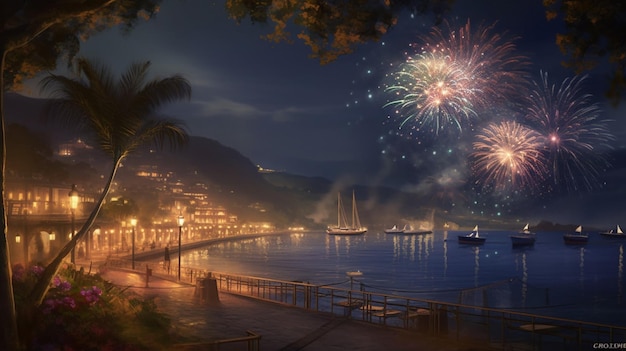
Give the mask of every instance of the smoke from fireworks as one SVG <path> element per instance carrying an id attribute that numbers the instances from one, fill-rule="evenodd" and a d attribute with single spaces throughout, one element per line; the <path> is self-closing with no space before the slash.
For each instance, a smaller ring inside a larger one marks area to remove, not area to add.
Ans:
<path id="1" fill-rule="evenodd" d="M 398 71 L 388 75 L 392 80 L 385 90 L 393 96 L 384 107 L 395 107 L 394 113 L 401 119 L 400 127 L 404 127 L 411 122 L 411 127 L 417 130 L 438 134 L 451 128 L 460 132 L 478 116 L 478 111 L 489 108 L 496 101 L 509 101 L 512 95 L 520 93 L 525 76 L 524 69 L 527 64 L 526 58 L 514 54 L 515 46 L 501 35 L 493 34 L 494 26 L 481 27 L 473 34 L 469 21 L 456 32 L 445 22 L 447 33 L 438 28 L 422 39 L 424 43 L 416 54 L 407 58 Z"/>
<path id="2" fill-rule="evenodd" d="M 610 165 L 604 153 L 612 148 L 610 144 L 615 138 L 609 131 L 608 122 L 600 119 L 600 108 L 591 101 L 591 95 L 581 93 L 581 86 L 586 77 L 577 77 L 565 79 L 559 88 L 548 83 L 548 74 L 541 72 L 541 82 L 533 82 L 534 88 L 527 98 L 527 108 L 524 115 L 530 125 L 543 135 L 545 141 L 544 148 L 549 164 L 552 188 L 570 191 L 583 190 L 591 190 L 597 186 L 600 175 Z"/>
<path id="3" fill-rule="evenodd" d="M 471 157 L 474 161 L 473 165 L 475 173 L 482 184 L 493 187 L 498 190 L 512 189 L 520 187 L 536 188 L 545 174 L 545 159 L 541 151 L 544 141 L 540 134 L 514 121 L 505 121 L 498 124 L 493 124 L 483 129 L 476 137 L 477 141 L 473 143 L 474 150 Z"/>

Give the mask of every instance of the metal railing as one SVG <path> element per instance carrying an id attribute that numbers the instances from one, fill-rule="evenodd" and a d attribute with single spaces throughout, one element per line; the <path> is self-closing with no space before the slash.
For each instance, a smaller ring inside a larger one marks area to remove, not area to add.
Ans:
<path id="1" fill-rule="evenodd" d="M 260 351 L 260 343 L 261 335 L 260 335 L 248 330 L 246 332 L 247 336 L 243 337 L 224 339 L 207 342 L 176 344 L 174 346 L 174 350 L 181 351 L 204 350 L 214 351 L 218 351 L 221 349 L 221 345 L 232 344 L 245 344 L 246 349 L 244 350 L 251 351 Z"/>
<path id="2" fill-rule="evenodd" d="M 581 350 L 600 348 L 609 344 L 619 344 L 626 348 L 626 326 L 620 326 L 553 317 L 517 311 L 438 301 L 331 286 L 239 275 L 188 268 L 184 268 L 180 281 L 200 287 L 204 279 L 214 279 L 219 291 L 250 297 L 279 304 L 293 306 L 312 311 L 329 313 L 375 324 L 404 329 L 435 336 L 478 343 L 507 350 L 516 349 L 550 350 L 554 349 Z M 152 264 L 154 273 L 175 280 L 176 268 L 170 267 L 169 271 L 161 265 Z M 126 260 L 109 260 L 107 264 L 114 266 L 131 266 Z"/>
<path id="3" fill-rule="evenodd" d="M 220 291 L 236 294 L 319 312 L 326 312 L 380 325 L 411 330 L 435 336 L 486 344 L 492 347 L 504 349 L 527 348 L 542 350 L 551 350 L 557 348 L 572 350 L 590 349 L 609 343 L 620 343 L 626 347 L 626 326 L 618 326 L 545 316 L 523 312 L 445 302 L 357 290 L 332 286 L 323 286 L 299 282 L 293 282 L 215 272 L 204 274 L 211 279 L 215 279 Z"/>

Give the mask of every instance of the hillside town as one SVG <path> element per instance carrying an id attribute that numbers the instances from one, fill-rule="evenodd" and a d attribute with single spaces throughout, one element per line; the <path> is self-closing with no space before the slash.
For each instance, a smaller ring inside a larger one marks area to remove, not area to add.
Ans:
<path id="1" fill-rule="evenodd" d="M 87 258 L 93 255 L 129 254 L 133 248 L 139 252 L 154 249 L 163 250 L 164 246 L 177 245 L 179 228 L 182 232 L 181 241 L 188 242 L 251 233 L 261 233 L 276 230 L 271 222 L 243 220 L 219 203 L 213 201 L 208 191 L 208 185 L 197 180 L 192 184 L 185 183 L 175 170 L 148 163 L 137 163 L 135 158 L 133 164 L 125 168 L 124 176 L 113 187 L 99 216 L 85 239 L 79 242 L 72 257 Z M 84 184 L 64 184 L 51 182 L 42 176 L 29 179 L 8 175 L 6 185 L 8 230 L 12 245 L 11 252 L 13 262 L 36 262 L 45 260 L 71 239 L 72 233 L 77 233 L 100 195 L 97 181 Z M 93 149 L 80 138 L 59 145 L 55 158 L 67 163 L 77 163 L 93 157 Z M 139 189 L 152 189 L 149 202 L 127 196 Z M 249 204 L 262 212 L 258 204 Z"/>

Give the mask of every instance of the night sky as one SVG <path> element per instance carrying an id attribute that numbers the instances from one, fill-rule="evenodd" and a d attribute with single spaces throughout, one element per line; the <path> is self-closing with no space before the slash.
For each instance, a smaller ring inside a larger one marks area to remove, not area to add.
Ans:
<path id="1" fill-rule="evenodd" d="M 190 134 L 214 139 L 237 150 L 257 164 L 265 167 L 308 176 L 321 176 L 340 181 L 365 184 L 387 184 L 418 192 L 432 192 L 433 183 L 440 184 L 444 193 L 462 188 L 466 199 L 475 191 L 467 178 L 469 172 L 464 155 L 457 151 L 472 144 L 467 138 L 425 142 L 405 135 L 398 122 L 390 119 L 391 109 L 383 107 L 389 99 L 384 83 L 388 76 L 406 57 L 405 53 L 429 31 L 433 21 L 432 17 L 412 17 L 408 14 L 401 16 L 398 24 L 380 42 L 363 45 L 356 52 L 323 66 L 309 55 L 309 49 L 299 42 L 275 44 L 259 38 L 271 31 L 271 25 L 243 23 L 239 24 L 227 17 L 223 4 L 197 0 L 164 2 L 156 18 L 140 25 L 126 36 L 113 29 L 93 37 L 82 45 L 81 56 L 96 59 L 120 72 L 134 61 L 151 60 L 153 73 L 163 76 L 179 73 L 191 81 L 193 89 L 192 101 L 168 106 L 164 113 L 184 120 Z M 559 22 L 547 22 L 541 0 L 502 1 L 498 0 L 458 0 L 446 20 L 463 25 L 469 19 L 473 27 L 495 24 L 496 32 L 512 39 L 519 54 L 527 56 L 532 64 L 527 71 L 537 80 L 541 71 L 548 72 L 551 83 L 556 84 L 575 74 L 559 64 L 564 58 L 555 44 L 555 34 L 559 27 Z M 575 218 L 582 213 L 591 213 L 586 205 L 564 215 L 558 202 L 581 198 L 578 193 L 561 191 L 537 196 L 538 190 L 533 193 L 506 195 L 477 195 L 474 211 L 492 216 L 521 198 L 540 198 L 543 204 L 542 212 L 552 212 L 555 220 Z M 604 99 L 605 77 L 601 67 L 590 73 L 584 84 L 585 93 L 592 94 L 602 110 L 601 118 L 611 120 L 610 129 L 615 136 L 614 149 L 623 148 L 626 128 L 626 119 L 620 117 L 625 107 L 613 108 Z M 608 221 L 606 227 L 615 225 L 623 206 L 595 222 Z M 602 189 L 585 195 L 605 202 Z M 614 171 L 608 181 L 621 180 Z M 607 181 L 602 175 L 597 181 L 598 187 Z M 532 203 L 536 207 L 536 201 L 521 201 L 516 206 Z M 449 179 L 449 184 L 441 185 L 441 179 Z"/>

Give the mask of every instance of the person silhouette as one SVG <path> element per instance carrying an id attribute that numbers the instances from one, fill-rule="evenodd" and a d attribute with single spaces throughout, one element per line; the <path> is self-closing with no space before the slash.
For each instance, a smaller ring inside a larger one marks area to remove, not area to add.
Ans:
<path id="1" fill-rule="evenodd" d="M 167 245 L 164 250 L 164 269 L 167 269 L 168 274 L 170 271 L 170 255 L 169 248 Z"/>

